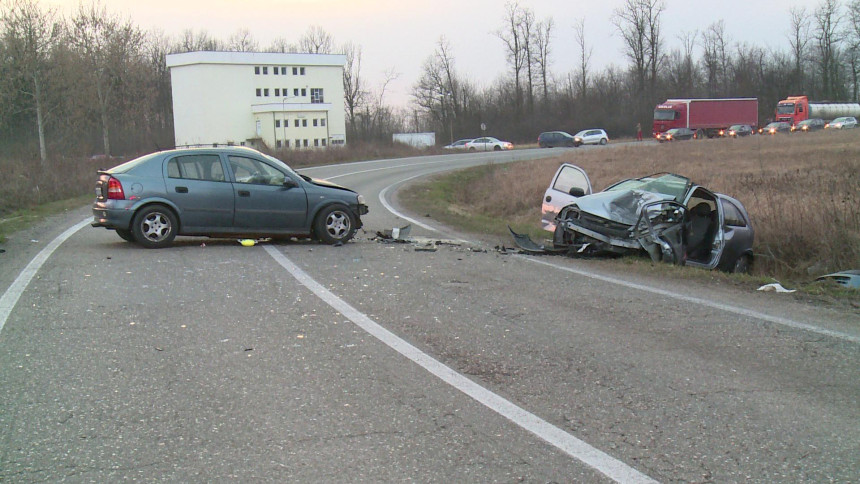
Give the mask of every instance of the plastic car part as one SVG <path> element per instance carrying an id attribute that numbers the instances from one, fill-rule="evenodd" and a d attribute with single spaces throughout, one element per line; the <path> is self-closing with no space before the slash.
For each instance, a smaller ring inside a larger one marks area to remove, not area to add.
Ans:
<path id="1" fill-rule="evenodd" d="M 833 279 L 837 283 L 846 287 L 857 289 L 860 289 L 860 270 L 847 270 L 839 272 L 825 275 L 816 278 L 817 281 L 829 279 Z"/>

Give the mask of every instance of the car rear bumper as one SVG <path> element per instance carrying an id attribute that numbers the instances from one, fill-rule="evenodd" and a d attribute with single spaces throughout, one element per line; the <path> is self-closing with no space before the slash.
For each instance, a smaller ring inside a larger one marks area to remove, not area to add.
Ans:
<path id="1" fill-rule="evenodd" d="M 90 226 L 97 227 L 102 227 L 112 229 L 129 229 L 134 212 L 131 209 L 133 205 L 123 206 L 114 206 L 110 202 L 104 201 L 96 201 L 93 206 L 92 211 L 94 219 Z"/>

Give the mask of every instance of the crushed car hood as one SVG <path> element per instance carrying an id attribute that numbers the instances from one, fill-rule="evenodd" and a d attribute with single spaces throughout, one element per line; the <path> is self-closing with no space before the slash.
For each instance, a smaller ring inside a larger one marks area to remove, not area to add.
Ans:
<path id="1" fill-rule="evenodd" d="M 674 198 L 669 195 L 639 190 L 612 190 L 585 196 L 578 198 L 575 203 L 582 212 L 623 224 L 632 225 L 637 222 L 640 209 L 645 204 L 658 201 L 673 200 Z"/>
<path id="2" fill-rule="evenodd" d="M 313 178 L 303 175 L 299 175 L 307 181 L 315 185 L 332 188 L 339 189 L 346 191 L 354 192 L 355 191 L 345 187 L 322 179 Z"/>

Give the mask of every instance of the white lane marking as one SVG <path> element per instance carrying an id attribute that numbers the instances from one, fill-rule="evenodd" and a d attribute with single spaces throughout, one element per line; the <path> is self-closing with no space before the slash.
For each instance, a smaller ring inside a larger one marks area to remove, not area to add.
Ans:
<path id="1" fill-rule="evenodd" d="M 332 293 L 295 264 L 276 248 L 267 245 L 263 248 L 301 284 L 330 306 L 369 334 L 453 387 L 519 426 L 564 452 L 617 482 L 624 483 L 652 483 L 656 481 L 622 462 L 576 438 L 559 428 L 498 395 L 486 389 L 430 356 L 386 329 Z"/>
<path id="2" fill-rule="evenodd" d="M 93 221 L 91 217 L 82 221 L 68 229 L 53 240 L 35 256 L 16 278 L 0 299 L 0 330 L 1 332 L 11 312 L 21 295 L 37 272 L 57 248 L 66 240 L 79 230 Z"/>
<path id="3" fill-rule="evenodd" d="M 761 320 L 788 327 L 807 331 L 855 343 L 860 343 L 860 336 L 856 336 L 846 333 L 832 330 L 797 321 L 752 310 L 736 307 L 721 303 L 676 293 L 666 290 L 658 289 L 580 269 L 576 269 L 540 260 L 533 257 L 520 256 L 521 260 L 543 265 L 590 278 L 662 296 L 680 300 L 723 311 L 747 317 Z M 394 215 L 416 223 L 426 229 L 442 233 L 444 232 L 417 221 L 401 213 L 383 199 L 383 195 L 391 188 L 422 175 L 417 175 L 400 181 L 388 186 L 380 192 L 380 200 L 385 208 Z M 473 243 L 468 241 L 459 240 L 465 243 Z"/>
<path id="4" fill-rule="evenodd" d="M 383 207 L 393 214 L 425 229 L 436 232 L 440 232 L 435 227 L 430 226 L 399 212 L 392 206 L 388 202 L 386 198 L 387 192 L 393 187 L 419 177 L 424 176 L 424 174 L 418 174 L 420 175 L 415 175 L 402 180 L 392 185 L 390 185 L 381 190 L 378 197 Z"/>

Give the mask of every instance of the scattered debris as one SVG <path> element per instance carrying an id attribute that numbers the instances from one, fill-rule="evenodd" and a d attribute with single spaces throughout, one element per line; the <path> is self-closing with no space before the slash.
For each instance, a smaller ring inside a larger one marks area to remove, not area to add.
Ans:
<path id="1" fill-rule="evenodd" d="M 436 246 L 430 245 L 426 245 L 422 246 L 417 246 L 413 249 L 418 252 L 436 252 L 437 250 Z"/>
<path id="2" fill-rule="evenodd" d="M 410 243 L 409 234 L 411 230 L 411 224 L 406 226 L 398 228 L 388 229 L 381 231 L 377 231 L 376 234 L 375 240 L 379 240 L 391 242 L 404 243 Z"/>
<path id="3" fill-rule="evenodd" d="M 508 228 L 512 235 L 517 246 L 525 252 L 531 254 L 558 254 L 566 252 L 568 248 L 562 248 L 548 247 L 545 245 L 536 243 L 526 234 L 517 234 L 509 225 Z"/>
<path id="4" fill-rule="evenodd" d="M 761 286 L 756 290 L 760 291 L 767 292 L 788 293 L 792 293 L 797 291 L 793 289 L 787 289 L 783 287 L 780 283 L 776 282 L 777 283 L 772 283 Z"/>
<path id="5" fill-rule="evenodd" d="M 0 249 L 0 253 L 4 253 L 6 252 L 5 249 Z"/>
<path id="6" fill-rule="evenodd" d="M 848 270 L 820 276 L 816 278 L 816 281 L 828 280 L 832 280 L 839 284 L 849 288 L 860 289 L 860 270 Z"/>
<path id="7" fill-rule="evenodd" d="M 251 247 L 257 244 L 271 241 L 271 238 L 259 238 L 257 239 L 238 239 L 238 242 L 243 246 L 247 247 Z M 205 243 L 201 246 L 205 247 Z"/>

